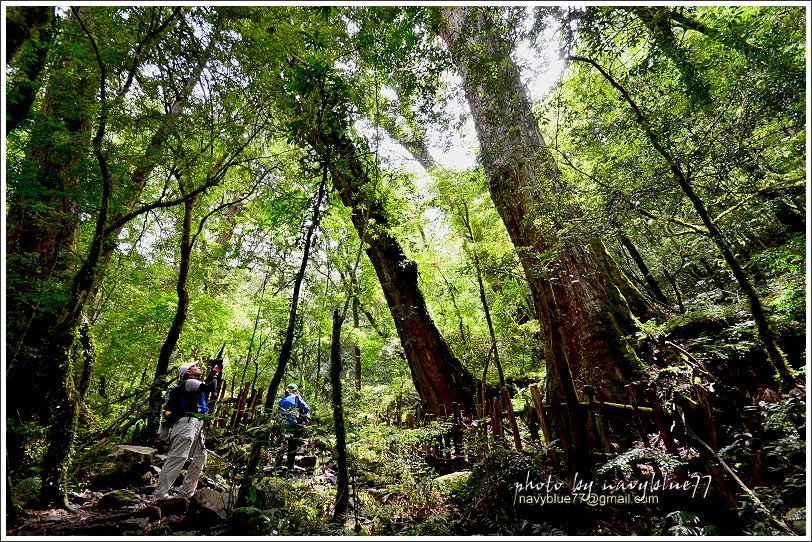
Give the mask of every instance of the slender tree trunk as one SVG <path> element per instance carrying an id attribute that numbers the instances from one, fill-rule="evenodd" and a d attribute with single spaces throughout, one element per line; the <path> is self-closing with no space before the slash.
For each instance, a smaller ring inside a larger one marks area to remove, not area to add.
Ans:
<path id="1" fill-rule="evenodd" d="M 354 364 L 355 386 L 356 390 L 360 392 L 362 384 L 362 362 L 361 350 L 356 337 L 353 342 L 353 356 Z M 359 328 L 359 302 L 357 296 L 357 292 L 353 293 L 352 309 L 353 325 L 356 332 Z"/>
<path id="2" fill-rule="evenodd" d="M 294 287 L 291 299 L 291 304 L 284 342 L 281 348 L 275 372 L 268 387 L 265 402 L 265 411 L 267 415 L 273 411 L 276 401 L 276 394 L 291 356 L 300 290 L 309 259 L 313 235 L 319 224 L 321 208 L 325 194 L 328 168 L 325 162 L 323 169 L 323 174 L 314 205 L 312 218 L 306 232 L 304 246 L 302 252 L 302 260 L 294 282 Z M 267 438 L 257 438 L 252 446 L 251 451 L 239 492 L 238 504 L 244 505 L 247 500 L 248 490 L 251 486 L 262 456 L 262 452 L 267 442 Z"/>
<path id="3" fill-rule="evenodd" d="M 347 510 L 349 499 L 349 484 L 346 445 L 346 432 L 344 415 L 341 377 L 342 369 L 340 336 L 343 319 L 338 309 L 333 311 L 333 317 L 330 354 L 330 375 L 332 394 L 333 415 L 336 439 L 336 451 L 337 471 L 336 494 L 332 521 L 340 522 Z"/>
<path id="4" fill-rule="evenodd" d="M 640 254 L 633 242 L 625 235 L 621 235 L 620 240 L 623 246 L 624 246 L 642 274 L 652 296 L 658 301 L 664 304 L 668 304 L 668 300 L 657 282 L 652 275 L 645 261 Z"/>
<path id="5" fill-rule="evenodd" d="M 178 300 L 173 320 L 160 351 L 153 379 L 154 385 L 165 379 L 168 373 L 169 363 L 182 332 L 188 314 L 189 302 L 189 294 L 186 286 L 191 265 L 191 256 L 193 244 L 192 233 L 192 222 L 197 197 L 190 197 L 184 203 L 184 210 L 181 231 L 178 274 L 176 285 Z M 139 440 L 148 441 L 157 431 L 160 421 L 160 409 L 165 391 L 163 386 L 153 385 L 150 390 L 147 422 L 142 433 L 138 436 Z"/>
<path id="6" fill-rule="evenodd" d="M 96 359 L 95 345 L 91 332 L 89 320 L 85 317 L 79 329 L 78 348 L 78 354 L 81 358 L 82 362 L 82 368 L 79 380 L 77 394 L 77 399 L 80 403 L 79 408 L 79 422 L 89 426 L 93 421 L 93 414 L 88 406 L 86 402 L 95 365 Z"/>
<path id="7" fill-rule="evenodd" d="M 479 257 L 476 252 L 475 240 L 473 230 L 471 223 L 467 204 L 463 201 L 461 205 L 463 211 L 462 216 L 468 235 L 468 239 L 471 244 L 471 255 L 475 270 L 479 291 L 480 300 L 482 304 L 491 341 L 494 360 L 496 366 L 500 384 L 500 389 L 506 386 L 502 365 L 499 357 L 497 341 L 491 316 L 489 304 L 487 300 Z"/>
<path id="8" fill-rule="evenodd" d="M 319 224 L 321 210 L 326 188 L 328 167 L 326 163 L 323 168 L 323 175 L 318 190 L 313 210 L 312 219 L 307 229 L 302 254 L 302 260 L 295 279 L 288 321 L 284 341 L 281 348 L 275 372 L 268 387 L 265 403 L 266 411 L 270 411 L 274 407 L 276 400 L 276 394 L 284 375 L 291 356 L 301 287 L 309 260 L 311 247 L 314 233 Z"/>

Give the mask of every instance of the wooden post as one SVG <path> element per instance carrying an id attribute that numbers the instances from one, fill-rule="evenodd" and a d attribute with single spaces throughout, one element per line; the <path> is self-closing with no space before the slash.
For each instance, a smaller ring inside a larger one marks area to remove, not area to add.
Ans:
<path id="1" fill-rule="evenodd" d="M 635 389 L 633 385 L 629 384 L 626 387 L 629 397 L 630 403 L 632 406 L 634 412 L 634 416 L 641 441 L 642 441 L 645 447 L 650 447 L 650 444 L 648 440 L 648 436 L 635 396 Z"/>
<path id="2" fill-rule="evenodd" d="M 488 426 L 490 425 L 482 421 L 481 426 L 477 428 L 477 432 L 481 432 L 482 444 L 485 451 L 489 451 L 488 432 Z"/>
<path id="3" fill-rule="evenodd" d="M 500 401 L 498 397 L 493 397 L 491 401 L 491 409 L 493 433 L 496 440 L 503 444 L 504 444 L 503 439 L 502 415 Z"/>
<path id="4" fill-rule="evenodd" d="M 506 387 L 502 387 L 500 391 L 502 397 L 502 401 L 507 411 L 508 418 L 513 436 L 516 449 L 518 451 L 522 451 L 522 442 L 519 433 L 518 425 L 515 417 L 509 392 Z"/>
<path id="5" fill-rule="evenodd" d="M 537 416 L 531 402 L 525 400 L 522 415 L 527 424 L 531 442 L 536 442 L 541 440 L 540 431 L 540 425 L 537 420 Z"/>
<path id="6" fill-rule="evenodd" d="M 545 413 L 540 391 L 536 385 L 531 385 L 530 388 L 531 395 L 535 407 L 535 411 L 546 443 L 549 447 L 552 442 L 552 434 Z M 558 459 L 554 451 L 550 448 L 550 455 L 556 463 Z"/>
<path id="7" fill-rule="evenodd" d="M 252 419 L 256 419 L 256 410 L 258 406 L 261 402 L 265 390 L 261 388 L 257 390 L 257 392 L 254 397 L 250 404 L 249 411 Z"/>
<path id="8" fill-rule="evenodd" d="M 244 408 L 241 418 L 240 423 L 243 424 L 249 423 L 253 419 L 252 412 L 252 407 L 256 399 L 258 390 L 255 390 L 246 397 Z"/>
<path id="9" fill-rule="evenodd" d="M 678 459 L 681 459 L 677 446 L 667 426 L 663 410 L 654 387 L 650 387 L 647 392 L 647 397 L 650 403 L 655 422 L 657 426 L 667 451 L 673 455 Z M 674 469 L 674 474 L 679 482 L 683 482 L 687 480 L 687 475 L 686 468 L 683 466 Z"/>
<path id="10" fill-rule="evenodd" d="M 604 433 L 605 433 L 602 427 L 601 413 L 598 411 L 598 407 L 595 398 L 596 393 L 594 387 L 588 385 L 584 387 L 584 391 L 588 397 L 590 410 L 590 418 L 596 432 L 599 443 L 607 454 L 611 453 L 610 448 Z"/>
<path id="11" fill-rule="evenodd" d="M 711 405 L 708 399 L 706 391 L 701 385 L 695 385 L 694 388 L 698 403 L 702 409 L 703 419 L 709 445 L 714 451 L 718 451 L 718 443 L 716 425 Z"/>
<path id="12" fill-rule="evenodd" d="M 250 383 L 245 383 L 238 397 L 238 401 L 237 405 L 232 422 L 232 428 L 236 427 L 240 424 L 248 393 L 250 387 Z"/>
<path id="13" fill-rule="evenodd" d="M 767 486 L 766 478 L 764 474 L 763 449 L 761 440 L 757 438 L 753 438 L 751 442 L 751 449 L 753 450 L 752 457 L 752 464 L 754 479 L 757 486 Z"/>
<path id="14" fill-rule="evenodd" d="M 602 423 L 603 429 L 602 435 L 605 440 L 608 447 L 608 451 L 614 451 L 616 448 L 612 435 L 612 431 L 606 415 L 607 411 L 605 402 L 600 394 L 597 395 L 599 408 L 600 418 Z"/>

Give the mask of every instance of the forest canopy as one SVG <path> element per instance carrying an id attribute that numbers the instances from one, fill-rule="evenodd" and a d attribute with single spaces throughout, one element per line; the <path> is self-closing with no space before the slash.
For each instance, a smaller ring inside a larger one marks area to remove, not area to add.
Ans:
<path id="1" fill-rule="evenodd" d="M 3 418 L 6 534 L 196 534 L 735 535 L 808 535 L 806 426 L 808 6 L 789 1 L 782 5 L 338 5 L 5 5 Z M 205 423 L 209 455 L 197 501 L 144 514 L 167 443 L 158 437 L 165 394 L 193 361 L 210 387 Z M 297 387 L 312 416 L 284 473 L 277 401 Z M 670 487 L 655 499 L 623 507 L 617 487 L 669 475 L 675 481 L 706 480 L 702 500 Z M 120 516 L 87 516 L 115 489 L 134 491 Z M 611 489 L 601 505 L 577 504 L 579 478 Z M 543 494 L 560 508 L 516 499 L 549 475 L 561 483 Z M 146 454 L 118 480 L 110 473 L 119 454 Z M 75 522 L 41 514 L 64 509 Z"/>

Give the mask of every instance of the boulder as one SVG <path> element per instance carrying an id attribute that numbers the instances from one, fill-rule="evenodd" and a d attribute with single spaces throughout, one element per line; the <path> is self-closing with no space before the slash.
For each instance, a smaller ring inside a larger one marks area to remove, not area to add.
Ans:
<path id="1" fill-rule="evenodd" d="M 230 495 L 227 491 L 220 491 L 208 488 L 203 488 L 196 491 L 192 498 L 192 503 L 197 507 L 206 508 L 214 512 L 223 519 L 227 519 L 227 513 L 229 508 L 233 505 L 236 500 L 236 491 L 232 491 Z"/>
<path id="2" fill-rule="evenodd" d="M 98 474 L 89 481 L 93 488 L 118 487 L 127 487 L 135 480 L 148 481 L 151 474 L 152 464 L 156 457 L 157 452 L 155 448 L 125 445 L 119 445 L 114 447 L 100 468 Z"/>
<path id="3" fill-rule="evenodd" d="M 119 489 L 104 494 L 95 505 L 95 508 L 100 509 L 111 509 L 120 508 L 136 504 L 139 502 L 139 497 L 131 491 L 124 489 Z"/>
<path id="4" fill-rule="evenodd" d="M 459 488 L 466 483 L 471 474 L 471 471 L 459 471 L 434 478 L 431 485 L 444 493 L 449 493 Z"/>
<path id="5" fill-rule="evenodd" d="M 154 506 L 160 509 L 161 515 L 163 517 L 177 515 L 181 516 L 186 514 L 189 507 L 189 499 L 182 497 L 168 497 L 166 498 L 160 499 L 153 503 Z"/>

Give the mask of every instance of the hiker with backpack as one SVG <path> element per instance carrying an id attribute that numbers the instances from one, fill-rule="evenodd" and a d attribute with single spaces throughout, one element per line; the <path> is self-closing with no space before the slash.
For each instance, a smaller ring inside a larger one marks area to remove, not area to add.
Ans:
<path id="1" fill-rule="evenodd" d="M 309 417 L 310 408 L 301 396 L 298 385 L 291 383 L 286 386 L 284 397 L 278 401 L 277 405 L 279 410 L 280 418 L 280 428 L 284 436 L 287 437 L 287 460 L 286 465 L 289 470 L 293 469 L 295 461 L 295 454 L 302 442 L 302 438 L 305 424 Z"/>
<path id="2" fill-rule="evenodd" d="M 180 496 L 191 497 L 197 488 L 199 478 L 207 457 L 203 427 L 208 410 L 207 399 L 208 394 L 216 390 L 216 385 L 212 383 L 207 384 L 200 380 L 202 370 L 197 361 L 181 365 L 178 370 L 179 383 L 167 392 L 159 434 L 163 438 L 170 438 L 169 451 L 160 473 L 153 500 L 169 497 L 169 491 L 187 459 L 192 459 L 180 488 Z"/>

